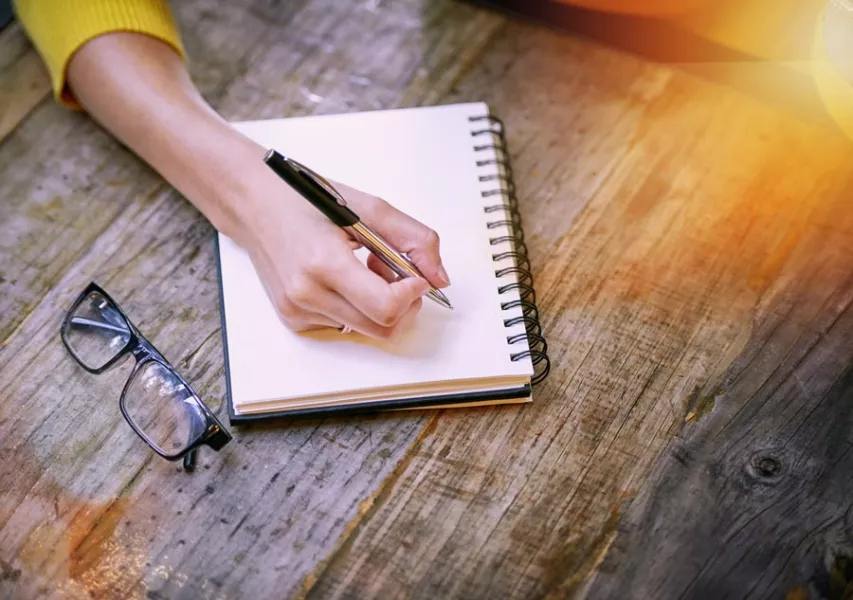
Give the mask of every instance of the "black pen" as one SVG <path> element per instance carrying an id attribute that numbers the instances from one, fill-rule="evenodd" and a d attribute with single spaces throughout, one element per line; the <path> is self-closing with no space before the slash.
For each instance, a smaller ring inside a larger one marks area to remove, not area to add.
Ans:
<path id="1" fill-rule="evenodd" d="M 264 157 L 264 162 L 281 178 L 297 192 L 322 212 L 336 225 L 342 228 L 354 239 L 364 246 L 400 277 L 418 277 L 426 279 L 411 261 L 377 233 L 369 228 L 347 205 L 346 201 L 338 191 L 325 179 L 305 166 L 290 158 L 283 156 L 271 148 Z M 452 309 L 450 302 L 440 290 L 432 285 L 426 296 L 442 306 Z"/>

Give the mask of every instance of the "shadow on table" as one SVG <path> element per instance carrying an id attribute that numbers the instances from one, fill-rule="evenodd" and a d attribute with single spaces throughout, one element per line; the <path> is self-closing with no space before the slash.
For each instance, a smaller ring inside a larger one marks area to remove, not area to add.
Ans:
<path id="1" fill-rule="evenodd" d="M 707 80 L 726 85 L 809 118 L 829 122 L 829 118 L 812 79 L 807 72 L 793 68 L 796 63 L 803 64 L 811 59 L 797 43 L 781 44 L 772 61 L 757 57 L 719 43 L 688 30 L 676 22 L 665 19 L 599 12 L 555 2 L 520 0 L 465 0 L 467 3 L 496 10 L 527 21 L 547 26 L 560 32 L 573 34 L 633 55 L 664 64 Z"/>

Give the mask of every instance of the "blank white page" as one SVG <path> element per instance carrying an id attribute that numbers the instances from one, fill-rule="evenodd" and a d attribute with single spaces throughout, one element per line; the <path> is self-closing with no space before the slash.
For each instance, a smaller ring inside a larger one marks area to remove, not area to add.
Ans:
<path id="1" fill-rule="evenodd" d="M 246 252 L 220 233 L 220 261 L 232 400 L 237 413 L 242 405 L 280 399 L 304 399 L 320 395 L 349 396 L 351 392 L 484 378 L 527 377 L 534 372 L 529 358 L 513 362 L 510 353 L 526 350 L 527 346 L 508 346 L 506 336 L 520 329 L 506 329 L 504 320 L 513 314 L 501 310 L 501 303 L 519 297 L 512 292 L 500 295 L 497 288 L 508 281 L 496 279 L 493 253 L 502 249 L 489 244 L 489 238 L 502 233 L 485 227 L 496 215 L 484 213 L 483 205 L 499 203 L 500 199 L 483 200 L 482 168 L 475 163 L 485 155 L 475 151 L 471 131 L 480 127 L 467 118 L 488 114 L 488 107 L 482 103 L 236 123 L 232 125 L 265 147 L 275 149 L 327 177 L 381 197 L 440 233 L 442 256 L 453 285 L 444 290 L 455 310 L 445 309 L 425 298 L 415 324 L 397 339 L 380 343 L 355 333 L 344 335 L 332 329 L 305 333 L 291 332 L 278 318 Z"/>

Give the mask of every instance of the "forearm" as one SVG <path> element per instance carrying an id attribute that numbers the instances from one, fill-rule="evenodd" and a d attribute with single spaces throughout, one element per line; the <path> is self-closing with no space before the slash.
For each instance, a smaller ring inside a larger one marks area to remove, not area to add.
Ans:
<path id="1" fill-rule="evenodd" d="M 366 335 L 384 340 L 410 323 L 418 311 L 429 284 L 419 277 L 397 280 L 368 261 L 367 268 L 354 254 L 349 236 L 284 183 L 262 161 L 265 149 L 238 132 L 211 109 L 194 87 L 179 55 L 168 45 L 141 33 L 110 33 L 89 40 L 70 61 L 67 80 L 74 97 L 91 116 L 163 176 L 208 218 L 215 227 L 246 249 L 282 321 L 293 330 L 347 326 Z M 438 235 L 377 197 L 339 184 L 347 202 L 385 238 L 408 254 L 435 286 L 449 283 L 440 262 Z"/>
<path id="2" fill-rule="evenodd" d="M 141 34 L 120 32 L 104 35 L 90 41 L 79 50 L 69 64 L 68 82 L 79 102 L 94 119 L 160 174 L 198 208 L 216 228 L 230 237 L 242 238 L 243 221 L 242 214 L 248 207 L 240 203 L 239 176 L 240 162 L 262 153 L 261 149 L 229 126 L 204 100 L 192 82 L 181 58 L 166 44 Z"/>

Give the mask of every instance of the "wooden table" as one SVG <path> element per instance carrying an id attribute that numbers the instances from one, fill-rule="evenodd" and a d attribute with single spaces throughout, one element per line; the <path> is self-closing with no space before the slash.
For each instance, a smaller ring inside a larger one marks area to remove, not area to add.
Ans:
<path id="1" fill-rule="evenodd" d="M 241 2 L 176 1 L 195 77 L 211 102 L 231 120 L 484 100 L 506 121 L 553 371 L 531 405 L 294 422 L 234 429 L 235 441 L 219 454 L 204 452 L 193 475 L 154 456 L 123 422 L 116 401 L 129 366 L 103 378 L 87 375 L 66 354 L 57 335 L 63 311 L 92 278 L 110 290 L 135 321 L 223 416 L 224 381 L 213 229 L 184 199 L 85 117 L 54 105 L 39 60 L 16 24 L 0 33 L 0 589 L 2 597 L 125 598 L 393 598 L 840 598 L 853 573 L 853 145 L 832 128 L 733 90 L 566 35 L 449 0 Z"/>

